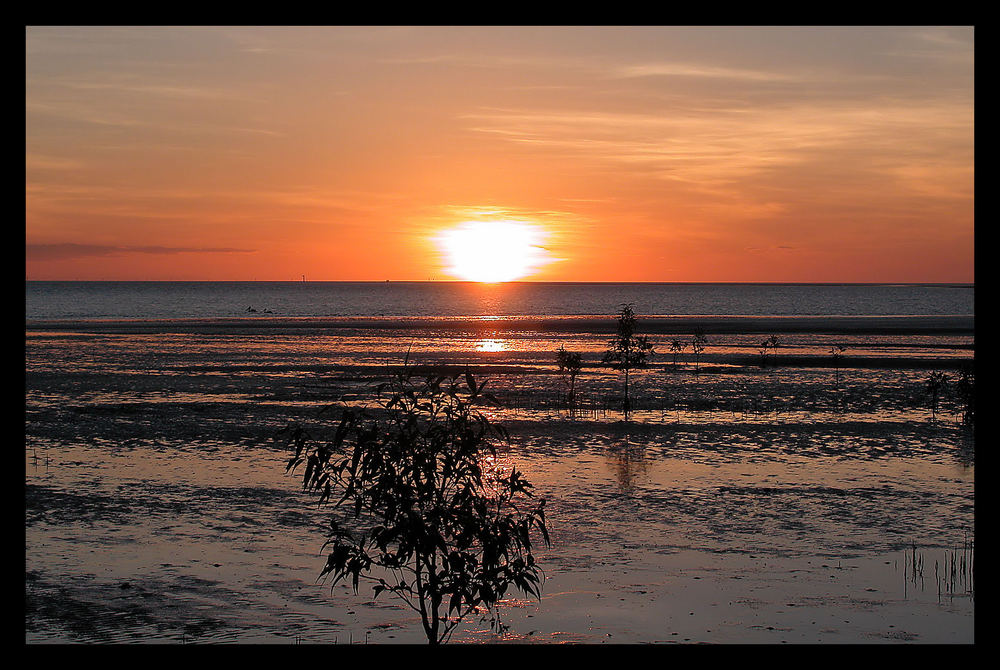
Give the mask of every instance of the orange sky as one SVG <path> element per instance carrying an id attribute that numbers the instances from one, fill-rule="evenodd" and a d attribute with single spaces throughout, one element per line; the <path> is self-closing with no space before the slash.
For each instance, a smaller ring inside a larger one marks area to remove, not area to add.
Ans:
<path id="1" fill-rule="evenodd" d="M 26 31 L 26 279 L 242 280 L 454 280 L 438 240 L 442 231 L 470 221 L 517 221 L 539 232 L 536 269 L 523 279 L 561 281 L 973 282 L 974 52 L 972 28 L 541 28 L 315 27 L 65 28 L 29 27 Z"/>

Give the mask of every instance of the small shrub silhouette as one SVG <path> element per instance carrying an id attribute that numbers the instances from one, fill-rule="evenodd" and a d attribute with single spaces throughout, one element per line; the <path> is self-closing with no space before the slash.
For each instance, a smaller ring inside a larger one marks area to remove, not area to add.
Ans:
<path id="1" fill-rule="evenodd" d="M 569 388 L 568 395 L 568 403 L 571 408 L 574 406 L 575 398 L 575 380 L 582 368 L 582 356 L 580 353 L 567 351 L 564 346 L 560 346 L 556 353 L 556 360 L 559 368 L 559 372 L 563 375 Z"/>
<path id="2" fill-rule="evenodd" d="M 970 425 L 974 425 L 975 421 L 975 377 L 974 370 L 968 366 L 964 366 L 961 371 L 959 378 L 955 385 L 955 390 L 962 407 L 962 414 L 963 422 Z"/>
<path id="3" fill-rule="evenodd" d="M 647 366 L 648 357 L 654 353 L 653 346 L 648 340 L 648 336 L 640 336 L 635 334 L 636 317 L 633 308 L 633 303 L 622 303 L 617 317 L 616 330 L 616 336 L 610 341 L 609 346 L 602 359 L 602 363 L 609 364 L 615 369 L 625 372 L 623 412 L 627 420 L 631 407 L 629 392 L 629 382 L 630 370 Z"/>
<path id="4" fill-rule="evenodd" d="M 669 348 L 673 355 L 673 365 L 676 369 L 677 364 L 677 360 L 678 354 L 683 352 L 683 350 L 687 348 L 687 343 L 675 338 L 670 344 Z"/>
<path id="5" fill-rule="evenodd" d="M 780 343 L 779 338 L 775 335 L 771 335 L 762 342 L 759 351 L 761 359 L 760 362 L 760 367 L 764 368 L 767 364 L 767 358 L 769 350 L 772 356 L 772 358 Z"/>
<path id="6" fill-rule="evenodd" d="M 930 373 L 925 382 L 925 388 L 927 392 L 931 397 L 932 420 L 936 418 L 936 411 L 939 395 L 946 385 L 949 378 L 942 372 L 936 371 Z"/>
<path id="7" fill-rule="evenodd" d="M 844 357 L 844 353 L 846 350 L 846 346 L 842 345 L 835 345 L 830 348 L 829 352 L 833 360 L 835 368 L 835 377 L 836 383 L 839 389 L 841 363 Z"/>
<path id="8" fill-rule="evenodd" d="M 696 367 L 696 373 L 699 372 L 700 354 L 705 348 L 708 342 L 705 332 L 701 327 L 697 327 L 694 331 L 692 339 L 692 347 L 695 355 Z"/>
<path id="9" fill-rule="evenodd" d="M 331 514 L 326 548 L 329 556 L 320 576 L 332 576 L 332 586 L 349 579 L 356 594 L 363 579 L 373 585 L 373 599 L 388 591 L 419 615 L 429 644 L 446 642 L 464 617 L 483 608 L 497 620 L 496 605 L 511 587 L 540 599 L 542 572 L 533 557 L 531 535 L 537 531 L 548 545 L 543 502 L 528 506 L 532 486 L 515 467 L 505 471 L 494 464 L 499 453 L 494 438 L 507 439 L 507 433 L 473 406 L 491 398 L 467 371 L 464 389 L 456 378 L 434 377 L 416 383 L 405 370 L 378 390 L 378 410 L 343 408 L 331 442 L 314 442 L 298 424 L 284 430 L 294 454 L 287 464 L 287 473 L 304 464 L 303 487 L 342 514 Z"/>

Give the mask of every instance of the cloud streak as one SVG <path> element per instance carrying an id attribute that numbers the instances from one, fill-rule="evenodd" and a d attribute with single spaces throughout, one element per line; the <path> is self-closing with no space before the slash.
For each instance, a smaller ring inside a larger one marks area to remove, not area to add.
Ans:
<path id="1" fill-rule="evenodd" d="M 663 62 L 665 63 L 651 63 L 625 66 L 615 70 L 613 74 L 623 78 L 654 77 L 684 77 L 739 80 L 753 82 L 802 82 L 816 79 L 795 74 L 773 71 L 756 70 L 726 67 L 700 65 L 696 64 Z"/>
<path id="2" fill-rule="evenodd" d="M 28 243 L 26 247 L 26 256 L 28 260 L 37 261 L 48 261 L 128 254 L 144 254 L 161 255 L 219 253 L 254 253 L 256 249 L 249 249 L 218 247 L 179 247 L 155 246 L 124 246 L 66 243 L 48 243 L 36 244 Z"/>

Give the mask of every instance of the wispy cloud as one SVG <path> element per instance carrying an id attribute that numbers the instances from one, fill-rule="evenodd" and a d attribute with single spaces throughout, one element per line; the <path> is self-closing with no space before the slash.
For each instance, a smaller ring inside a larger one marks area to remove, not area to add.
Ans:
<path id="1" fill-rule="evenodd" d="M 84 167 L 86 163 L 80 159 L 51 156 L 36 154 L 26 154 L 26 169 L 31 170 L 56 170 L 60 171 L 69 170 L 78 170 Z"/>
<path id="2" fill-rule="evenodd" d="M 156 246 L 119 246 L 66 243 L 36 244 L 28 243 L 26 247 L 26 256 L 28 260 L 42 261 L 63 260 L 77 258 L 126 254 L 140 254 L 169 255 L 189 253 L 254 253 L 256 249 L 246 249 L 222 247 L 178 247 Z"/>
<path id="3" fill-rule="evenodd" d="M 792 167 L 821 158 L 829 152 L 831 159 L 844 160 L 846 147 L 858 158 L 867 156 L 870 166 L 903 176 L 913 171 L 906 168 L 922 153 L 933 157 L 939 168 L 946 159 L 945 147 L 955 144 L 971 146 L 972 122 L 970 110 L 961 104 L 939 103 L 917 106 L 888 103 L 872 104 L 847 104 L 829 105 L 810 103 L 771 108 L 732 109 L 698 113 L 664 111 L 663 115 L 563 110 L 496 109 L 465 116 L 471 130 L 585 161 L 624 164 L 649 176 L 712 188 L 728 185 L 758 172 Z M 954 163 L 967 166 L 969 156 L 955 154 Z"/>
<path id="4" fill-rule="evenodd" d="M 755 82 L 799 82 L 809 79 L 801 75 L 784 72 L 735 68 L 684 63 L 662 62 L 664 63 L 649 63 L 623 66 L 611 71 L 611 74 L 625 78 L 650 77 L 694 77 L 703 78 L 741 80 Z"/>
<path id="5" fill-rule="evenodd" d="M 88 92 L 98 91 L 103 92 L 114 92 L 164 98 L 171 98 L 201 100 L 236 100 L 253 101 L 245 92 L 239 92 L 214 86 L 198 86 L 169 83 L 153 84 L 136 82 L 130 76 L 128 80 L 120 81 L 48 81 L 48 85 L 58 85 L 72 90 Z"/>
<path id="6" fill-rule="evenodd" d="M 182 136 L 248 134 L 276 137 L 282 137 L 286 133 L 272 129 L 235 124 L 227 125 L 216 123 L 181 123 L 164 114 L 162 108 L 153 103 L 146 107 L 141 106 L 128 108 L 110 106 L 89 100 L 71 100 L 47 102 L 29 99 L 26 103 L 26 111 L 31 123 L 33 115 L 43 115 L 82 124 L 89 124 L 111 128 L 130 129 L 146 129 L 167 132 Z"/>

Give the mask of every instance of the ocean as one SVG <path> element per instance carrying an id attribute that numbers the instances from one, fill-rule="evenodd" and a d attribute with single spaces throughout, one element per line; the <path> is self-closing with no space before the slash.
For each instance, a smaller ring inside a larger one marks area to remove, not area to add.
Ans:
<path id="1" fill-rule="evenodd" d="M 633 303 L 637 315 L 778 316 L 969 316 L 974 314 L 974 285 L 960 284 L 699 284 L 653 283 L 532 283 L 479 284 L 466 282 L 64 282 L 32 281 L 25 282 L 26 320 L 173 319 L 204 319 L 254 316 L 302 318 L 365 317 L 594 316 L 612 314 L 621 303 Z"/>

